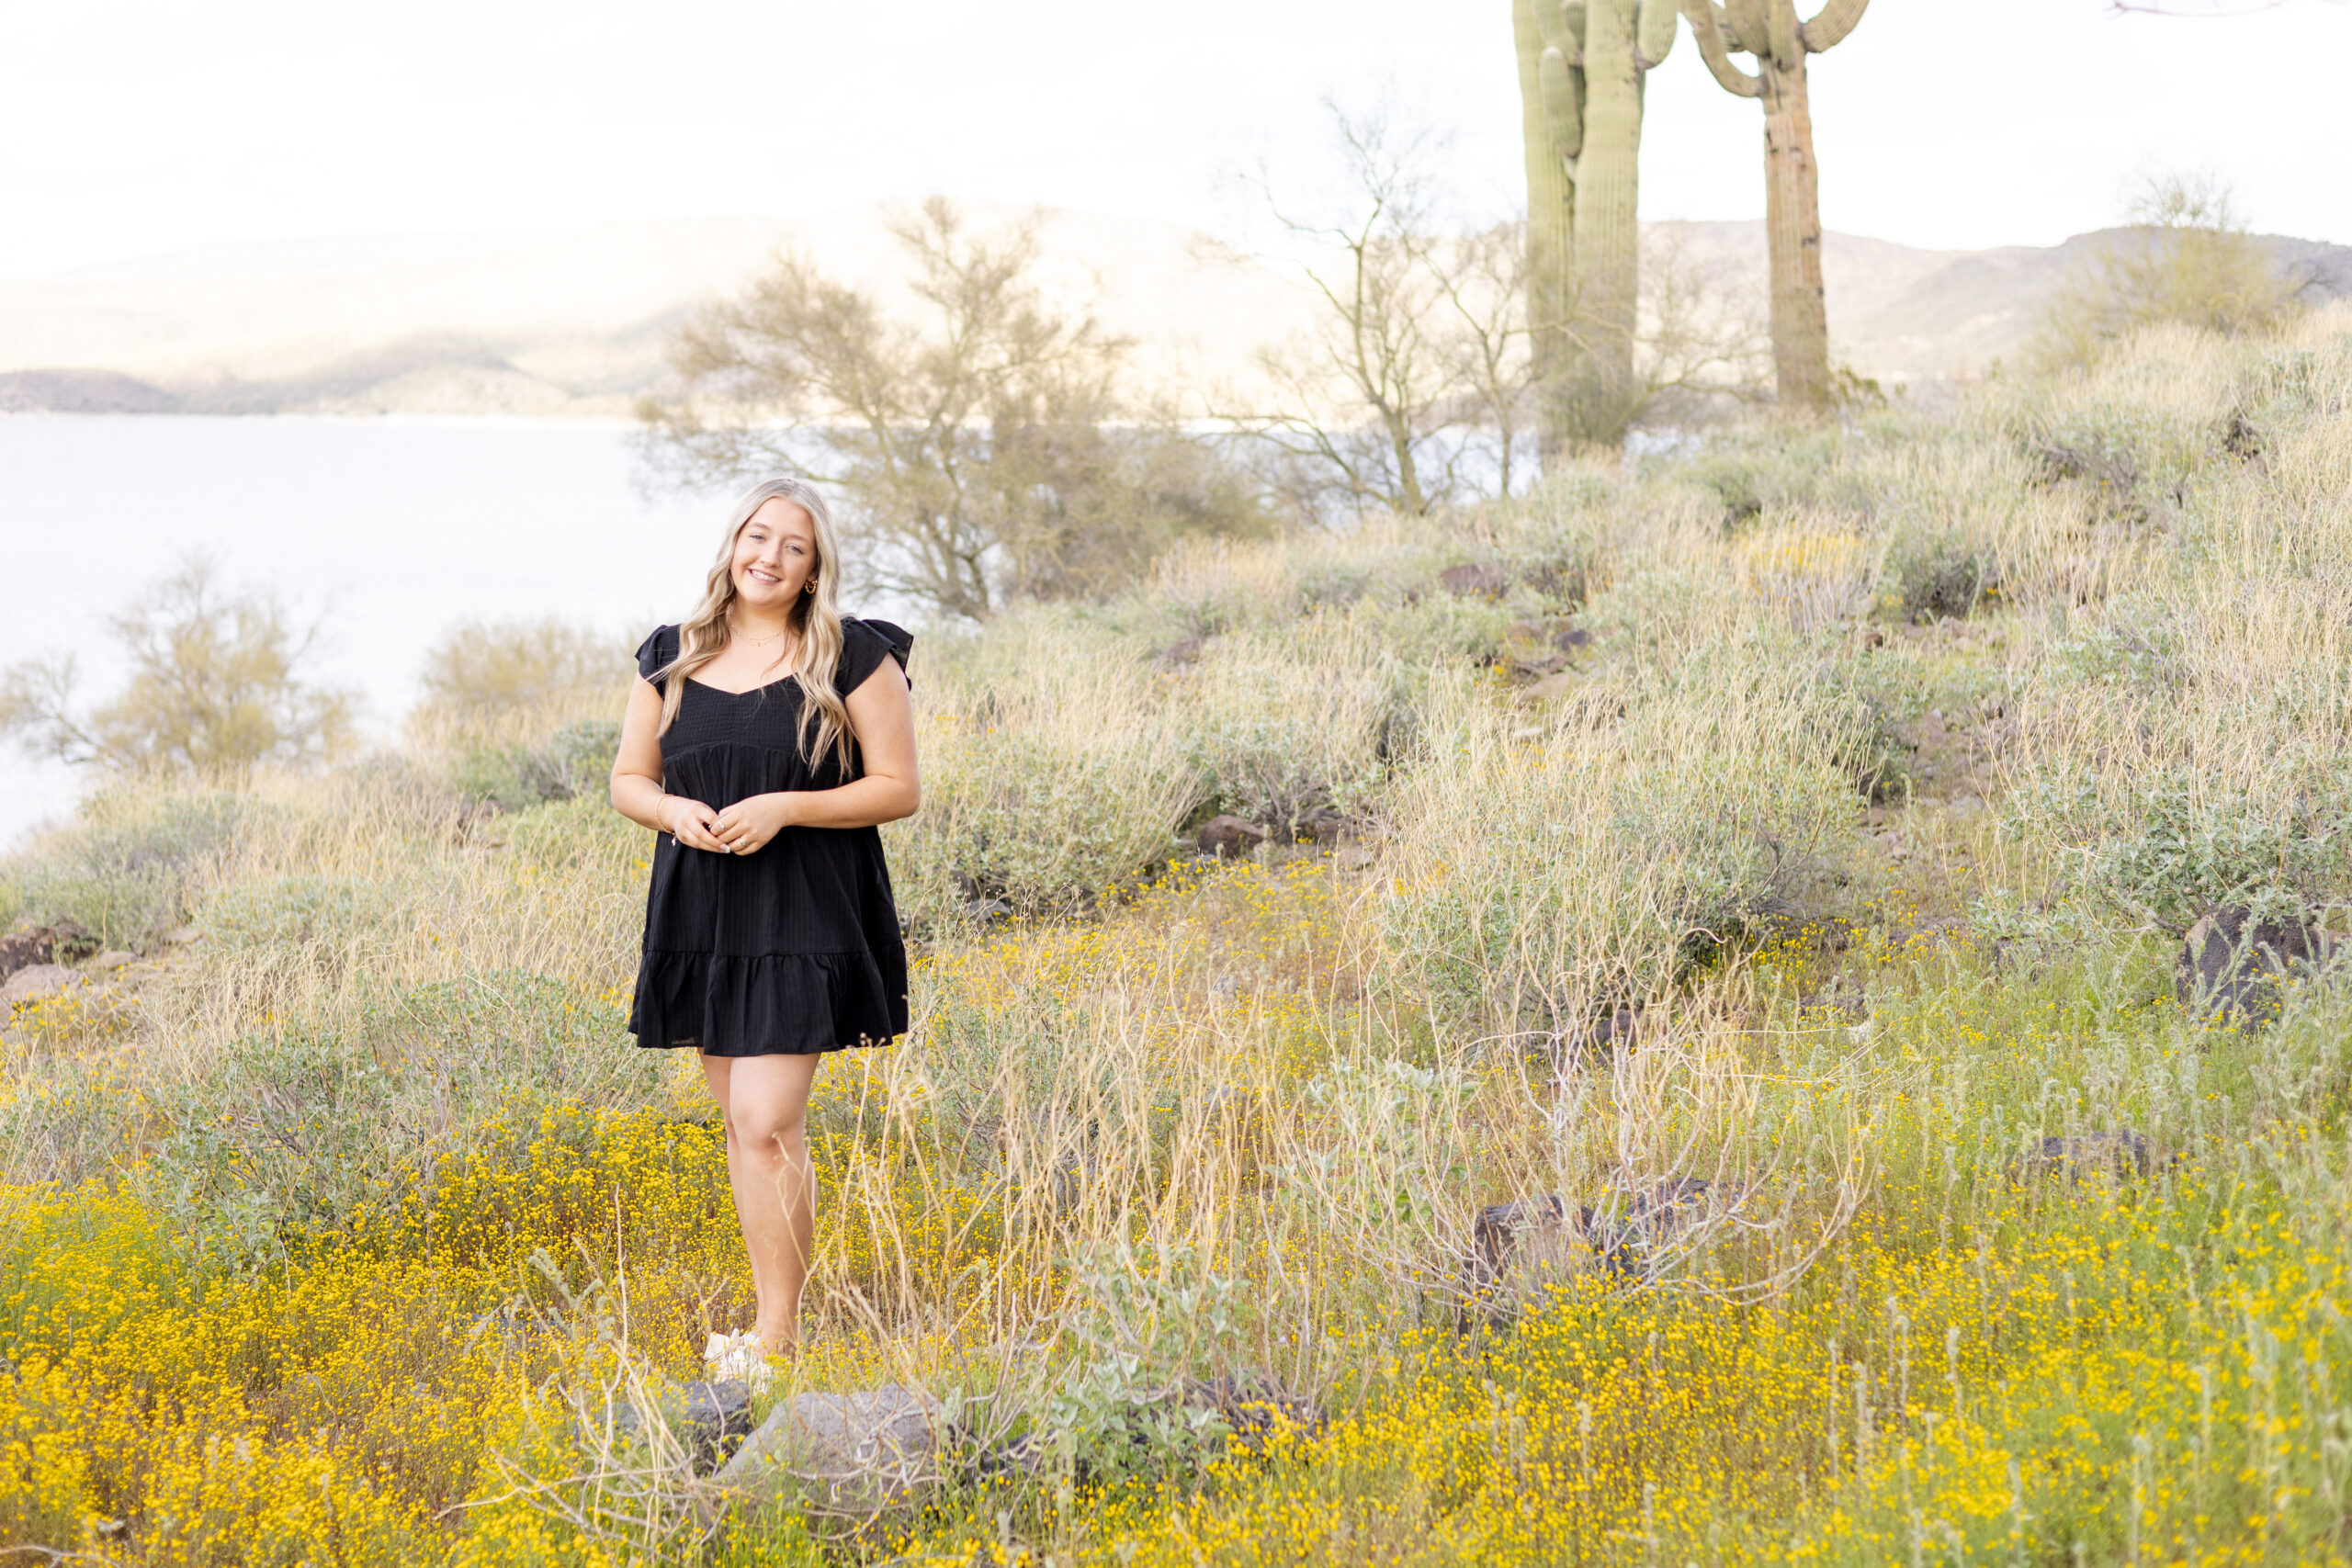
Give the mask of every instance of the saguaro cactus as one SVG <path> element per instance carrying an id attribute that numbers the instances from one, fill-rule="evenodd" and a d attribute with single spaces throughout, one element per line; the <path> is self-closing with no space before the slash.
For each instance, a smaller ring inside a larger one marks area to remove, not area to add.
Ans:
<path id="1" fill-rule="evenodd" d="M 1861 17 L 1869 0 L 1829 0 L 1810 21 L 1798 21 L 1792 0 L 1680 0 L 1704 62 L 1722 86 L 1736 96 L 1760 98 L 1764 105 L 1770 328 L 1778 393 L 1784 407 L 1815 410 L 1827 406 L 1831 396 L 1815 166 L 1807 97 L 1806 57 L 1831 49 L 1849 33 Z M 1729 58 L 1735 51 L 1753 55 L 1758 68 L 1751 73 Z"/>
<path id="2" fill-rule="evenodd" d="M 1673 0 L 1513 0 L 1528 184 L 1528 303 L 1543 402 L 1543 446 L 1548 453 L 1572 443 L 1619 438 L 1636 403 L 1633 349 L 1638 276 L 1637 178 L 1645 76 L 1671 51 L 1678 21 Z"/>

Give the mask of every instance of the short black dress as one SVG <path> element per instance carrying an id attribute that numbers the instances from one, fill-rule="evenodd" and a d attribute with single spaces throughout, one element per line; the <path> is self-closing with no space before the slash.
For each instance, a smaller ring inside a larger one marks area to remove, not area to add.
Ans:
<path id="1" fill-rule="evenodd" d="M 794 826 L 749 856 L 683 847 L 669 833 L 656 835 L 642 952 L 629 1027 L 643 1048 L 695 1048 L 719 1057 L 812 1054 L 887 1043 L 908 1028 L 906 957 L 878 829 Z M 751 692 L 732 694 L 687 679 L 678 715 L 661 740 L 665 790 L 719 809 L 759 793 L 832 788 L 864 775 L 855 749 L 846 773 L 830 750 L 810 764 L 800 753 L 800 687 L 789 677 Z M 846 617 L 835 687 L 846 697 L 890 657 L 904 667 L 912 636 L 889 623 Z M 639 672 L 650 679 L 677 657 L 679 630 L 665 625 L 638 649 Z"/>

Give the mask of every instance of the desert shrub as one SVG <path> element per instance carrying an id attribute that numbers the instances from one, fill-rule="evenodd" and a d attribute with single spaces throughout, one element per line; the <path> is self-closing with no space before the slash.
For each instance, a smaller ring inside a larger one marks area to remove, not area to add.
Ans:
<path id="1" fill-rule="evenodd" d="M 2060 370 L 2092 365 L 2117 342 L 2146 327 L 2170 325 L 2230 335 L 2276 330 L 2299 310 L 2304 280 L 2275 260 L 2267 243 L 2247 231 L 2225 186 L 2214 180 L 2175 174 L 2151 178 L 2126 211 L 2128 227 L 2097 236 L 2092 253 L 2047 301 L 2035 328 L 2032 355 L 2044 368 Z"/>
<path id="2" fill-rule="evenodd" d="M 662 1063 L 627 1040 L 621 998 L 524 973 L 470 973 L 456 978 L 357 998 L 328 1016 L 241 1036 L 191 1080 L 164 1095 L 159 1109 L 169 1130 L 146 1179 L 190 1224 L 217 1213 L 225 1227 L 195 1238 L 243 1266 L 264 1259 L 270 1236 L 334 1224 L 362 1201 L 394 1203 L 421 1181 L 441 1154 L 464 1145 L 482 1128 L 518 1104 L 638 1105 L 650 1097 Z"/>
<path id="3" fill-rule="evenodd" d="M 1057 1435 L 1072 1468 L 1097 1485 L 1145 1480 L 1193 1467 L 1223 1449 L 1232 1428 L 1213 1404 L 1189 1396 L 1197 1386 L 1246 1375 L 1238 1359 L 1256 1315 L 1242 1280 L 1221 1273 L 1195 1249 L 1164 1243 L 1148 1257 L 1123 1244 L 1084 1250 L 1072 1263 L 1074 1309 L 1066 1326 L 1080 1350 L 1047 1402 L 1045 1428 Z"/>
<path id="4" fill-rule="evenodd" d="M 922 812 L 887 832 L 909 909 L 939 916 L 977 898 L 1001 898 L 1021 911 L 1077 911 L 1166 858 L 1177 829 L 1200 797 L 1203 783 L 1177 745 L 1156 737 L 1111 737 L 1087 744 L 1067 731 L 1042 736 L 984 729 L 975 736 L 951 728 L 926 736 L 925 800 Z"/>
<path id="5" fill-rule="evenodd" d="M 1390 617 L 1317 614 L 1280 633 L 1239 633 L 1213 643 L 1190 675 L 1182 704 L 1201 771 L 1213 782 L 1211 803 L 1281 832 L 1297 832 L 1318 808 L 1359 818 L 1368 814 L 1385 779 L 1390 732 L 1407 718 L 1414 678 L 1407 658 L 1427 658 L 1427 650 L 1411 643 L 1393 643 L 1372 628 Z"/>
<path id="6" fill-rule="evenodd" d="M 1918 529 L 1899 529 L 1891 539 L 1883 570 L 1883 596 L 1905 621 L 1919 622 L 1964 617 L 1999 591 L 1998 570 L 1989 552 L 1976 543 L 1957 536 Z"/>
<path id="7" fill-rule="evenodd" d="M 226 792 L 179 793 L 167 790 L 124 789 L 94 795 L 81 806 L 76 824 L 40 840 L 18 858 L 14 885 L 23 910 L 42 923 L 74 927 L 99 947 L 146 950 L 165 931 L 185 922 L 213 868 L 263 808 L 244 797 Z"/>
<path id="8" fill-rule="evenodd" d="M 1078 910 L 1167 857 L 1176 828 L 1202 797 L 1206 786 L 1164 701 L 1147 651 L 1072 611 L 1040 609 L 1001 619 L 984 641 L 944 639 L 916 693 L 925 794 L 921 812 L 884 829 L 902 911 L 926 921 L 950 918 L 974 898 L 999 898 L 1023 911 Z"/>
<path id="9" fill-rule="evenodd" d="M 594 874 L 624 878 L 636 885 L 642 883 L 652 840 L 646 829 L 616 812 L 601 792 L 528 807 L 507 821 L 503 829 L 509 848 L 519 862 L 548 876 Z"/>
<path id="10" fill-rule="evenodd" d="M 206 903 L 198 919 L 198 930 L 225 955 L 301 946 L 324 937 L 348 935 L 371 924 L 384 900 L 377 886 L 346 878 L 296 877 L 255 885 L 234 885 L 223 888 Z"/>
<path id="11" fill-rule="evenodd" d="M 560 711 L 578 703 L 617 707 L 635 671 L 628 643 L 621 638 L 556 618 L 534 620 L 468 621 L 454 625 L 428 654 L 420 680 L 423 713 L 476 732 L 496 727 L 503 720 Z"/>
<path id="12" fill-rule="evenodd" d="M 1720 943 L 1803 890 L 1813 857 L 1851 812 L 1849 787 L 1836 764 L 1838 717 L 1815 695 L 1807 674 L 1769 666 L 1708 670 L 1694 660 L 1682 687 L 1634 701 L 1621 716 L 1612 698 L 1584 705 L 1536 739 L 1521 739 L 1509 717 L 1485 709 L 1466 690 L 1422 761 L 1393 792 L 1386 860 L 1394 883 L 1379 911 L 1391 964 L 1444 1002 L 1468 1007 L 1498 1028 L 1568 1028 L 1599 1003 L 1654 996 L 1673 983 L 1682 962 Z"/>
<path id="13" fill-rule="evenodd" d="M 561 726 L 542 744 L 532 747 L 477 747 L 463 753 L 453 771 L 451 784 L 465 798 L 514 812 L 540 803 L 602 795 L 606 788 L 620 737 L 618 721 L 582 718 Z"/>
<path id="14" fill-rule="evenodd" d="M 1857 498 L 1852 486 L 1838 483 L 1838 473 L 1847 437 L 1836 428 L 1791 427 L 1766 432 L 1749 432 L 1713 437 L 1694 453 L 1653 460 L 1652 468 L 1710 494 L 1717 504 L 1723 527 L 1736 531 L 1769 514 L 1828 506 L 1846 510 Z"/>
<path id="15" fill-rule="evenodd" d="M 1913 673 L 1884 658 L 1842 652 L 1822 660 L 1820 700 L 1836 717 L 1839 742 L 1832 755 L 1860 796 L 1874 803 L 1908 796 L 1916 747 L 1903 738 L 1905 726 L 1926 708 L 1926 696 Z"/>
<path id="16" fill-rule="evenodd" d="M 2125 794 L 2102 793 L 2092 780 L 2059 768 L 2037 770 L 2022 779 L 2005 806 L 2006 829 L 2018 837 L 2075 846 L 2075 872 L 2085 891 L 2140 920 L 2177 935 L 2214 905 L 2247 905 L 2263 919 L 2300 919 L 2352 894 L 2352 773 L 2335 762 L 2306 771 L 2301 788 L 2266 797 L 2176 765 L 2140 777 Z"/>

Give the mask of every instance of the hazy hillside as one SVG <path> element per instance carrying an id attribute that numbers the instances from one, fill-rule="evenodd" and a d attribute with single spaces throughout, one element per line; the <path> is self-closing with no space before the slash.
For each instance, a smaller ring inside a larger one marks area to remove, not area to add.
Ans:
<path id="1" fill-rule="evenodd" d="M 888 284 L 900 268 L 878 204 L 805 218 L 678 220 L 524 236 L 422 235 L 224 245 L 0 285 L 0 412 L 618 415 L 660 370 L 666 337 L 695 303 L 735 288 L 786 244 L 801 246 L 831 270 Z M 1276 272 L 1179 224 L 1047 209 L 1045 243 L 1058 288 L 1096 298 L 1107 325 L 1139 341 L 1143 369 L 1162 379 L 1247 378 L 1253 351 L 1312 319 L 1313 299 Z M 2102 236 L 2082 235 L 2055 247 L 1945 253 L 1832 232 L 1823 247 L 1834 348 L 1840 361 L 1892 385 L 1970 376 L 2020 346 L 2039 302 Z M 1686 255 L 1761 306 L 1765 253 L 1760 222 L 1660 224 Z M 2352 293 L 2352 248 L 2281 238 L 2271 242 L 2329 297 Z M 967 203 L 975 222 L 1001 221 L 1018 209 Z"/>
<path id="2" fill-rule="evenodd" d="M 734 288 L 787 244 L 799 246 L 833 272 L 890 284 L 901 268 L 878 204 L 798 220 L 711 219 L 616 225 L 568 233 L 514 236 L 423 235 L 223 245 L 0 286 L 0 411 L 548 414 L 616 415 L 661 370 L 667 336 L 696 302 Z M 1291 285 L 1193 231 L 1156 220 L 1057 211 L 1045 214 L 1049 277 L 1069 295 L 1095 294 L 1108 326 L 1138 338 L 1149 370 L 1240 371 L 1258 344 L 1282 334 L 1301 309 Z M 1011 205 L 964 203 L 970 220 L 989 225 L 1019 215 Z"/>
<path id="3" fill-rule="evenodd" d="M 1833 353 L 1840 362 L 1891 385 L 1969 378 L 2023 348 L 2040 306 L 2070 273 L 2088 261 L 2120 231 L 2110 230 L 2075 236 L 2052 247 L 2012 246 L 1983 251 L 1929 251 L 1834 231 L 1824 235 L 1823 265 Z M 1679 237 L 1682 254 L 1751 292 L 1761 305 L 1767 264 L 1761 223 L 1663 223 L 1657 231 Z M 2314 302 L 2352 296 L 2352 247 L 2277 236 L 2263 237 L 2284 265 L 2307 276 Z"/>

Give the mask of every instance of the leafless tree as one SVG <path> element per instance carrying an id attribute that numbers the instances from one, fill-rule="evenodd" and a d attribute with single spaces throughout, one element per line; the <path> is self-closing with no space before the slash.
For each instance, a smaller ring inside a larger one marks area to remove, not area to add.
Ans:
<path id="1" fill-rule="evenodd" d="M 1132 578 L 1172 536 L 1188 532 L 1261 532 L 1270 523 L 1250 483 L 1159 412 L 1122 393 L 1129 342 L 1106 332 L 1089 312 L 1052 303 L 1037 282 L 1038 219 L 977 233 L 950 203 L 935 198 L 891 228 L 910 265 L 910 308 L 894 310 L 872 290 L 826 276 L 805 256 L 788 256 L 740 297 L 705 310 L 675 340 L 673 386 L 639 402 L 644 454 L 657 472 L 704 486 L 779 470 L 802 474 L 839 491 L 869 581 L 966 618 L 984 619 L 1011 600 L 1096 594 Z"/>
<path id="2" fill-rule="evenodd" d="M 1335 212 L 1306 219 L 1284 207 L 1262 175 L 1257 187 L 1283 233 L 1309 253 L 1301 269 L 1323 306 L 1317 326 L 1261 358 L 1270 406 L 1227 405 L 1216 412 L 1273 458 L 1277 488 L 1310 516 L 1379 509 L 1415 513 L 1475 494 L 1514 494 L 1532 479 L 1537 386 L 1526 300 L 1523 223 L 1448 231 L 1435 203 L 1437 138 L 1385 102 L 1361 115 L 1330 107 L 1345 191 Z M 1595 412 L 1608 428 L 1622 429 L 1662 413 L 1687 420 L 1710 404 L 1743 396 L 1760 374 L 1766 342 L 1758 313 L 1735 283 L 1685 255 L 1672 234 L 1654 233 L 1645 240 L 1634 376 L 1616 390 L 1623 405 Z M 1607 329 L 1567 300 L 1560 330 L 1572 343 Z"/>
<path id="3" fill-rule="evenodd" d="M 1255 183 L 1270 216 L 1290 242 L 1309 253 L 1299 271 L 1324 308 L 1317 328 L 1261 354 L 1259 367 L 1273 395 L 1272 408 L 1219 411 L 1277 456 L 1293 497 L 1313 514 L 1329 511 L 1332 503 L 1420 515 L 1462 489 L 1462 454 L 1446 434 L 1460 409 L 1462 363 L 1453 333 L 1456 311 L 1441 281 L 1440 243 L 1430 231 L 1436 137 L 1384 106 L 1361 115 L 1329 103 L 1347 193 L 1337 209 L 1313 217 L 1292 209 L 1262 169 Z"/>

